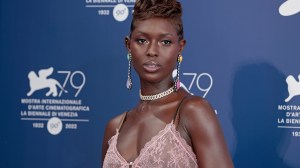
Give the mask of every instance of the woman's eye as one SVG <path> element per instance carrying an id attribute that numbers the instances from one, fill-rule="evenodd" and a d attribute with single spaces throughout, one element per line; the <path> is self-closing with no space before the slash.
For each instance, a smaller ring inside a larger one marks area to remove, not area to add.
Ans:
<path id="1" fill-rule="evenodd" d="M 165 45 L 170 45 L 172 42 L 169 40 L 164 40 L 161 42 Z"/>
<path id="2" fill-rule="evenodd" d="M 143 44 L 147 41 L 144 39 L 137 39 L 137 41 L 139 44 Z"/>

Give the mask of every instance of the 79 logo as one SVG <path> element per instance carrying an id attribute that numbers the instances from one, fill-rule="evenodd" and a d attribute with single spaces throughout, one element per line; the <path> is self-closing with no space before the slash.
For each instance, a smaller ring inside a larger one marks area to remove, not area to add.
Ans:
<path id="1" fill-rule="evenodd" d="M 204 93 L 203 94 L 202 97 L 205 98 L 210 91 L 213 85 L 213 79 L 211 75 L 207 73 L 199 73 L 201 74 L 193 73 L 183 73 L 184 76 L 191 76 L 192 78 L 192 79 L 187 89 L 189 90 L 187 91 L 191 91 L 191 88 L 195 85 L 197 86 L 198 90 L 199 90 Z M 201 85 L 200 86 L 200 81 L 205 79 L 207 80 L 208 78 L 208 85 L 205 87 Z M 218 113 L 216 109 L 214 110 L 215 114 L 219 114 Z M 191 94 L 193 94 L 192 92 Z"/>
<path id="2" fill-rule="evenodd" d="M 62 86 L 62 88 L 65 88 L 66 84 L 69 82 L 73 89 L 77 90 L 75 96 L 76 97 L 78 96 L 85 84 L 86 80 L 85 74 L 81 71 L 73 71 L 75 72 L 67 71 L 58 71 L 58 73 L 62 74 L 66 74 L 66 76 L 64 82 Z M 81 83 L 76 84 L 75 85 L 74 78 L 81 79 Z M 60 97 L 63 92 L 63 90 L 61 90 L 58 96 Z"/>
<path id="3" fill-rule="evenodd" d="M 45 89 L 49 89 L 47 93 L 45 94 L 48 98 L 48 96 L 59 97 L 64 93 L 68 93 L 68 92 L 65 88 L 68 83 L 70 83 L 71 87 L 76 90 L 75 97 L 77 97 L 83 88 L 85 84 L 86 80 L 85 74 L 81 71 L 73 71 L 75 72 L 69 71 L 58 71 L 58 74 L 65 74 L 65 77 L 66 76 L 62 85 L 57 80 L 53 78 L 49 78 L 49 76 L 53 73 L 54 69 L 55 68 L 51 67 L 47 69 L 42 69 L 38 71 L 37 75 L 34 71 L 30 71 L 28 74 L 30 90 L 27 94 L 27 96 L 30 96 L 35 92 L 39 90 Z M 59 94 L 58 92 L 58 88 L 60 88 Z"/>
<path id="4" fill-rule="evenodd" d="M 213 79 L 211 75 L 207 73 L 199 73 L 201 74 L 193 73 L 183 73 L 184 76 L 191 76 L 192 78 L 192 79 L 187 89 L 190 91 L 191 91 L 191 88 L 195 85 L 197 86 L 198 90 L 199 90 L 204 93 L 203 94 L 202 97 L 205 98 L 211 89 L 213 85 Z M 207 80 L 208 78 L 208 85 L 206 86 L 205 87 L 200 85 L 200 80 L 205 80 L 205 79 Z"/>

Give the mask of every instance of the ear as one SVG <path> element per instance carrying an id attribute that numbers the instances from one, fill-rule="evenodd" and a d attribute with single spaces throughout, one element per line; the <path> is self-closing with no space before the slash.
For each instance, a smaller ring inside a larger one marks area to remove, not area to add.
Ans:
<path id="1" fill-rule="evenodd" d="M 179 52 L 180 54 L 183 50 L 186 44 L 186 41 L 187 40 L 183 39 L 179 41 L 179 45 L 180 49 L 179 47 Z"/>
<path id="2" fill-rule="evenodd" d="M 130 38 L 131 37 L 127 36 L 126 35 L 125 39 L 124 43 L 125 41 L 125 46 L 130 54 Z"/>

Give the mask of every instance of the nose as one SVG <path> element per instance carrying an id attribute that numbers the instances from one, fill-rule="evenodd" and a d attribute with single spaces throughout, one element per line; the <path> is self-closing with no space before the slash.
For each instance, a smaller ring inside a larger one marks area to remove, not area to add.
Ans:
<path id="1" fill-rule="evenodd" d="M 150 42 L 149 45 L 147 52 L 147 56 L 149 56 L 154 57 L 155 55 L 155 57 L 158 56 L 158 48 L 159 46 L 154 42 Z"/>

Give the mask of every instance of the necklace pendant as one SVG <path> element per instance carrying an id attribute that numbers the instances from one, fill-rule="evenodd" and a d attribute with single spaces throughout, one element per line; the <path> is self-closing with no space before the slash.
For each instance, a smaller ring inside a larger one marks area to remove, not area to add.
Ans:
<path id="1" fill-rule="evenodd" d="M 180 82 L 179 78 L 176 82 L 176 91 L 178 91 L 180 87 Z"/>
<path id="2" fill-rule="evenodd" d="M 130 78 L 128 78 L 126 84 L 127 89 L 131 89 L 132 87 L 132 83 Z"/>

